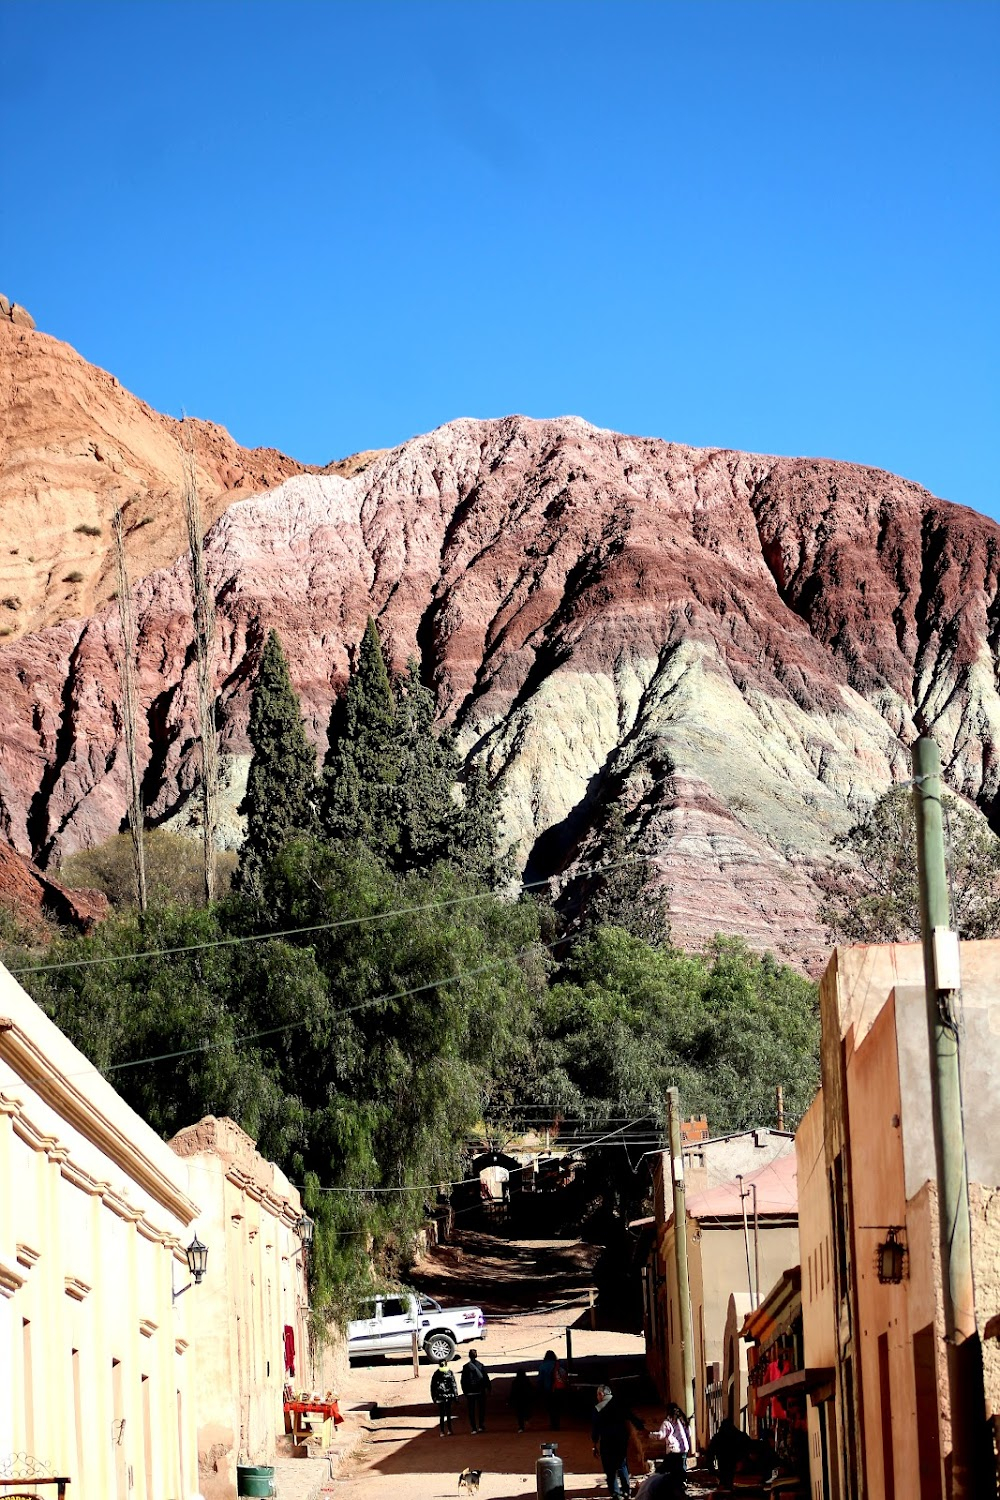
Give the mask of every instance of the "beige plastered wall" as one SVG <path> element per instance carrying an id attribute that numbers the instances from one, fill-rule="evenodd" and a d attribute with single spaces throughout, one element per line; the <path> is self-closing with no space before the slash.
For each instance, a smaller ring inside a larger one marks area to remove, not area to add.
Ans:
<path id="1" fill-rule="evenodd" d="M 717 1222 L 689 1220 L 689 1262 L 695 1354 L 696 1419 L 698 1442 L 703 1446 L 708 1442 L 707 1381 L 708 1366 L 724 1360 L 726 1325 L 731 1295 L 745 1292 L 752 1306 L 751 1283 L 747 1268 L 747 1241 L 744 1237 L 742 1222 Z M 773 1222 L 764 1217 L 759 1220 L 758 1237 L 761 1301 L 784 1270 L 799 1263 L 798 1232 L 795 1224 Z M 749 1235 L 751 1269 L 755 1267 L 752 1226 Z"/>
<path id="2" fill-rule="evenodd" d="M 843 1152 L 849 1200 L 850 1252 L 854 1281 L 854 1340 L 863 1441 L 864 1479 L 868 1500 L 879 1500 L 886 1491 L 887 1450 L 881 1412 L 889 1410 L 894 1493 L 942 1494 L 951 1442 L 941 1301 L 941 1275 L 923 998 L 923 959 L 919 943 L 836 949 L 821 982 L 824 1143 L 827 1168 L 838 1151 Z M 996 1060 L 1000 1030 L 1000 941 L 961 944 L 964 1043 L 963 1076 L 977 1316 L 980 1326 L 1000 1308 L 1000 1198 L 997 1191 Z M 936 1373 L 941 1475 L 932 1477 L 918 1454 L 914 1338 L 927 1329 Z M 888 1224 L 903 1225 L 908 1252 L 907 1279 L 898 1287 L 880 1285 L 875 1272 L 875 1252 Z M 995 1413 L 1000 1405 L 1000 1350 L 985 1346 L 987 1409 Z M 879 1366 L 879 1336 L 888 1342 L 888 1365 Z M 813 1235 L 811 1209 L 803 1221 L 803 1235 Z M 805 1303 L 807 1243 L 803 1239 L 803 1291 Z"/>
<path id="3" fill-rule="evenodd" d="M 833 1281 L 833 1241 L 824 1142 L 823 1091 L 813 1099 L 796 1132 L 797 1178 L 804 1362 L 807 1368 L 835 1368 L 837 1363 L 837 1320 Z M 823 1500 L 823 1411 L 811 1401 L 807 1405 L 808 1442 L 813 1500 Z M 837 1438 L 839 1427 L 839 1392 L 835 1391 L 833 1417 L 827 1424 L 830 1476 L 833 1494 L 839 1493 L 839 1461 Z"/>
<path id="4" fill-rule="evenodd" d="M 335 1352 L 309 1349 L 306 1258 L 296 1226 L 303 1211 L 299 1194 L 276 1165 L 263 1159 L 251 1138 L 230 1120 L 209 1117 L 181 1132 L 170 1143 L 188 1171 L 192 1192 L 203 1206 L 204 1240 L 211 1245 L 209 1275 L 190 1295 L 198 1316 L 195 1374 L 200 1489 L 206 1500 L 234 1500 L 237 1464 L 267 1464 L 275 1459 L 277 1436 L 284 1430 L 283 1389 L 286 1379 L 296 1391 L 334 1388 Z M 284 1327 L 294 1330 L 295 1372 L 285 1374 Z"/>
<path id="5" fill-rule="evenodd" d="M 198 1488 L 192 1363 L 193 1321 L 189 1297 L 173 1302 L 171 1289 L 186 1277 L 182 1248 L 199 1222 L 184 1165 L 36 1006 L 7 971 L 0 966 L 0 1454 L 29 1453 L 72 1481 L 70 1495 L 115 1500 L 187 1500 Z"/>

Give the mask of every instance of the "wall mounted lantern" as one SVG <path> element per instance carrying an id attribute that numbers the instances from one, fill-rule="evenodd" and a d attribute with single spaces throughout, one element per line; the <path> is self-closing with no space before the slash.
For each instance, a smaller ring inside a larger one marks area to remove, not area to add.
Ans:
<path id="1" fill-rule="evenodd" d="M 902 1230 L 897 1226 L 889 1226 L 886 1232 L 887 1238 L 877 1246 L 876 1260 L 878 1280 L 883 1284 L 898 1284 L 903 1280 L 905 1273 L 906 1247 L 898 1238 Z"/>
<path id="2" fill-rule="evenodd" d="M 296 1232 L 300 1238 L 302 1249 L 309 1250 L 312 1246 L 314 1235 L 314 1221 L 304 1214 L 297 1221 L 295 1227 Z"/>
<path id="3" fill-rule="evenodd" d="M 197 1233 L 185 1251 L 185 1257 L 192 1280 L 183 1287 L 173 1292 L 171 1297 L 174 1301 L 193 1285 L 198 1285 L 206 1274 L 208 1249 L 198 1238 Z"/>

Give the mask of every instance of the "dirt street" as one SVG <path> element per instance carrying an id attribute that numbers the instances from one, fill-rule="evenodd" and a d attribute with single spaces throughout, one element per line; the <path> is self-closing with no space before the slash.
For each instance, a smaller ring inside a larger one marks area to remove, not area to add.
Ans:
<path id="1" fill-rule="evenodd" d="M 519 1500 L 535 1494 L 535 1464 L 542 1440 L 556 1440 L 566 1467 L 566 1497 L 607 1493 L 590 1442 L 589 1413 L 596 1384 L 608 1376 L 650 1425 L 662 1415 L 645 1398 L 642 1336 L 590 1329 L 586 1302 L 596 1250 L 577 1241 L 497 1240 L 467 1232 L 462 1237 L 462 1263 L 448 1266 L 438 1259 L 422 1262 L 413 1283 L 446 1303 L 477 1301 L 487 1314 L 486 1336 L 477 1349 L 492 1378 L 484 1434 L 471 1434 L 463 1400 L 458 1407 L 454 1437 L 442 1439 L 428 1389 L 433 1366 L 422 1360 L 419 1379 L 413 1380 L 411 1359 L 401 1356 L 355 1368 L 342 1394 L 348 1407 L 363 1401 L 378 1402 L 368 1439 L 338 1473 L 335 1489 L 372 1500 L 458 1500 L 458 1474 L 468 1466 L 482 1471 L 479 1500 Z M 565 1361 L 567 1327 L 572 1337 L 571 1387 L 561 1432 L 550 1432 L 540 1400 L 524 1434 L 519 1433 L 507 1396 L 513 1375 L 522 1365 L 533 1376 L 545 1351 L 552 1347 Z M 457 1374 L 470 1346 L 463 1345 L 453 1363 Z"/>

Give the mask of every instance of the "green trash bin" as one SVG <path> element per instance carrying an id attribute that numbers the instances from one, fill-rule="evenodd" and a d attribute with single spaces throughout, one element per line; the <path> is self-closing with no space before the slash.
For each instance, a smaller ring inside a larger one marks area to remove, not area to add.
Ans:
<path id="1" fill-rule="evenodd" d="M 274 1484 L 274 1475 L 275 1471 L 273 1466 L 259 1466 L 237 1465 L 237 1494 L 241 1497 L 263 1497 L 267 1500 L 276 1495 Z"/>

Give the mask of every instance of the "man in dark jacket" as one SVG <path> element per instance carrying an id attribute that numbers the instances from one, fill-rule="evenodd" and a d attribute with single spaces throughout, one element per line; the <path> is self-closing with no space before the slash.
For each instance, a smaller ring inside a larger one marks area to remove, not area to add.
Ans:
<path id="1" fill-rule="evenodd" d="M 453 1407 L 458 1398 L 458 1389 L 454 1374 L 446 1362 L 442 1362 L 431 1378 L 430 1392 L 432 1401 L 437 1405 L 439 1414 L 439 1433 L 441 1437 L 453 1435 L 452 1419 Z"/>
<path id="2" fill-rule="evenodd" d="M 592 1436 L 594 1455 L 599 1454 L 611 1496 L 616 1500 L 628 1500 L 630 1493 L 630 1478 L 627 1466 L 627 1460 L 630 1426 L 634 1426 L 637 1430 L 645 1430 L 643 1422 L 613 1395 L 609 1386 L 603 1385 L 597 1389 L 597 1401 L 592 1414 Z"/>
<path id="3" fill-rule="evenodd" d="M 485 1432 L 485 1411 L 486 1397 L 490 1387 L 490 1378 L 485 1368 L 477 1358 L 477 1352 L 474 1348 L 469 1350 L 468 1359 L 461 1372 L 461 1388 L 467 1399 L 471 1433 Z"/>

